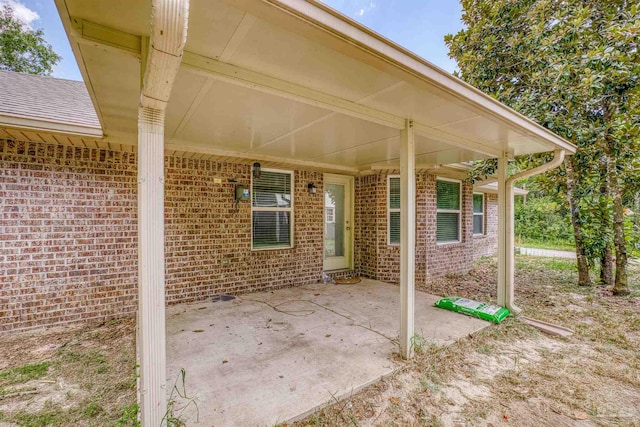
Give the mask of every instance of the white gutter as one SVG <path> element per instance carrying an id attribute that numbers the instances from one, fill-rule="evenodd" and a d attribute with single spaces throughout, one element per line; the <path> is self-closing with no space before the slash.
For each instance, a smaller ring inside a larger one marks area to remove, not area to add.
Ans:
<path id="1" fill-rule="evenodd" d="M 507 161 L 506 157 L 499 159 L 498 174 L 499 220 L 499 231 L 498 288 L 498 301 L 499 305 L 505 306 L 516 315 L 522 310 L 514 304 L 514 272 L 515 258 L 514 235 L 514 213 L 513 206 L 515 181 L 543 173 L 556 168 L 562 164 L 565 156 L 565 150 L 557 148 L 554 152 L 554 158 L 549 162 L 537 167 L 516 174 L 506 179 L 506 169 Z"/>
<path id="2" fill-rule="evenodd" d="M 187 35 L 189 0 L 152 0 L 151 28 L 148 55 L 141 58 L 144 70 L 138 115 L 138 292 L 139 304 L 138 319 L 139 337 L 138 348 L 140 364 L 139 396 L 141 425 L 157 427 L 167 425 L 167 394 L 165 309 L 164 194 L 164 131 L 165 113 L 171 90 L 181 62 Z"/>

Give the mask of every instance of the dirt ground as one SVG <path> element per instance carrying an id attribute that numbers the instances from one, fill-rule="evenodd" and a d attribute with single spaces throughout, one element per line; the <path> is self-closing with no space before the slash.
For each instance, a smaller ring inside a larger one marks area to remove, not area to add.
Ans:
<path id="1" fill-rule="evenodd" d="M 16 426 L 135 426 L 137 413 L 136 392 L 134 328 L 134 319 L 120 319 L 98 324 L 41 330 L 0 337 L 0 427 Z"/>
<path id="2" fill-rule="evenodd" d="M 438 347 L 423 341 L 415 358 L 394 375 L 295 424 L 299 426 L 313 425 L 392 426 L 416 425 L 429 426 L 640 426 L 640 268 L 636 265 L 631 267 L 630 281 L 633 291 L 630 297 L 614 297 L 603 287 L 581 288 L 576 285 L 575 261 L 525 257 L 517 257 L 516 297 L 524 315 L 570 328 L 576 333 L 568 338 L 550 337 L 512 317 L 448 347 Z M 492 258 L 483 260 L 467 275 L 447 277 L 421 289 L 436 295 L 466 297 L 484 301 L 496 301 L 496 260 Z"/>
<path id="3" fill-rule="evenodd" d="M 573 261 L 525 257 L 517 257 L 516 297 L 526 316 L 562 325 L 576 331 L 570 338 L 552 337 L 541 333 L 513 317 L 446 347 L 439 347 L 415 337 L 417 356 L 392 376 L 372 385 L 348 399 L 334 404 L 295 424 L 325 426 L 421 425 L 426 426 L 640 426 L 640 265 L 631 266 L 632 296 L 615 298 L 603 287 L 583 288 L 576 286 L 576 273 Z M 101 324 L 43 330 L 0 337 L 0 426 L 136 426 L 134 320 L 122 319 Z M 446 277 L 421 289 L 437 295 L 460 296 L 486 301 L 495 301 L 496 281 L 496 258 L 488 258 L 480 261 L 468 275 Z"/>

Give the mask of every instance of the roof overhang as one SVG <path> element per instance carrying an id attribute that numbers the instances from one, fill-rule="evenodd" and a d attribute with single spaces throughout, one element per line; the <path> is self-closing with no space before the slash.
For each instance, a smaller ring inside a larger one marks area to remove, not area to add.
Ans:
<path id="1" fill-rule="evenodd" d="M 167 108 L 165 145 L 171 154 L 196 153 L 221 159 L 236 158 L 302 166 L 350 174 L 390 167 L 399 162 L 399 135 L 407 119 L 413 120 L 416 136 L 416 167 L 423 169 L 450 163 L 563 149 L 574 153 L 573 145 L 455 77 L 318 2 L 298 0 L 214 0 L 192 0 L 186 49 Z M 141 0 L 55 0 L 108 142 L 135 145 L 137 132 L 137 109 L 140 97 L 141 64 L 146 56 L 149 33 L 150 2 Z"/>

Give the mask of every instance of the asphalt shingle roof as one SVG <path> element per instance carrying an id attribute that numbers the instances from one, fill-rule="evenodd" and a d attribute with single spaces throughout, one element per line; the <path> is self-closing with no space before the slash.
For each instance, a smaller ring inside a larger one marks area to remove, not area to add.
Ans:
<path id="1" fill-rule="evenodd" d="M 100 124 L 88 92 L 83 82 L 0 70 L 0 115 L 7 115 L 66 124 L 100 128 Z"/>

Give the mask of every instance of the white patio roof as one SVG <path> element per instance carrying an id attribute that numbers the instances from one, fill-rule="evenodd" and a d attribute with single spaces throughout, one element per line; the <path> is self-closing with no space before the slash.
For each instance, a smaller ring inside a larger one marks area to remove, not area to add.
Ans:
<path id="1" fill-rule="evenodd" d="M 192 0 L 186 48 L 166 112 L 165 146 L 171 154 L 197 153 L 218 158 L 237 157 L 274 164 L 292 164 L 350 174 L 373 169 L 399 167 L 399 136 L 407 118 L 414 121 L 416 168 L 426 168 L 435 165 L 498 157 L 503 153 L 517 155 L 561 149 L 573 152 L 573 145 L 442 70 L 319 3 L 296 0 Z M 136 145 L 141 76 L 150 29 L 151 2 L 144 0 L 55 0 L 108 142 Z"/>

